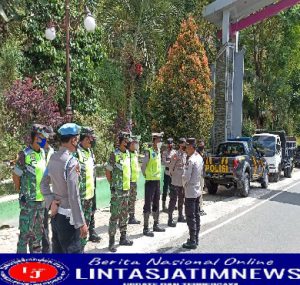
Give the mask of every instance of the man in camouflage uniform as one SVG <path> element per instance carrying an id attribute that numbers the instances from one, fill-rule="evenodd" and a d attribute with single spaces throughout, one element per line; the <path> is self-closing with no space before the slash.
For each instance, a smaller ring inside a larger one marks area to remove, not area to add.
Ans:
<path id="1" fill-rule="evenodd" d="M 167 141 L 167 149 L 163 151 L 162 156 L 162 165 L 165 167 L 164 176 L 163 192 L 162 197 L 162 211 L 167 213 L 168 211 L 166 207 L 166 200 L 169 190 L 171 187 L 171 178 L 169 172 L 169 166 L 171 161 L 171 157 L 175 154 L 175 150 L 173 148 L 173 138 L 168 138 Z"/>
<path id="2" fill-rule="evenodd" d="M 129 202 L 129 217 L 128 224 L 140 224 L 140 221 L 136 220 L 135 215 L 135 206 L 137 194 L 137 183 L 139 175 L 139 170 L 138 151 L 137 153 L 138 145 L 138 140 L 137 136 L 131 136 L 131 141 L 129 144 L 129 148 L 131 167 L 131 180 L 130 184 L 131 188 L 130 187 Z"/>
<path id="3" fill-rule="evenodd" d="M 111 155 L 108 163 L 106 169 L 106 175 L 107 179 L 110 184 L 111 196 L 111 205 L 110 209 L 111 215 L 109 223 L 109 250 L 112 252 L 116 252 L 117 250 L 115 246 L 115 236 L 118 223 L 121 235 L 119 245 L 131 246 L 133 242 L 127 238 L 126 232 L 127 230 L 128 205 L 130 186 L 131 169 L 130 164 L 130 155 L 127 149 L 127 147 L 130 137 L 130 133 L 121 132 L 119 135 L 119 145 Z"/>
<path id="4" fill-rule="evenodd" d="M 94 129 L 87 127 L 82 127 L 80 135 L 80 141 L 76 151 L 74 155 L 78 160 L 80 164 L 80 190 L 81 204 L 87 226 L 89 227 L 91 219 L 93 212 L 93 207 L 95 191 L 95 160 L 92 148 L 95 142 Z M 83 250 L 87 242 L 87 237 L 81 239 L 81 243 Z"/>
<path id="5" fill-rule="evenodd" d="M 171 158 L 171 162 L 169 168 L 169 172 L 171 177 L 170 200 L 168 210 L 169 217 L 168 222 L 168 226 L 172 227 L 176 227 L 176 222 L 173 221 L 173 214 L 178 199 L 178 222 L 186 222 L 186 221 L 183 215 L 184 194 L 184 190 L 182 181 L 182 177 L 187 156 L 185 150 L 186 139 L 182 137 L 179 141 L 179 148 L 176 152 Z"/>
<path id="6" fill-rule="evenodd" d="M 13 179 L 16 190 L 19 192 L 20 210 L 19 228 L 20 232 L 17 248 L 17 253 L 27 253 L 27 246 L 28 244 L 30 253 L 40 253 L 42 249 L 41 244 L 43 232 L 43 222 L 45 210 L 44 198 L 40 189 L 40 185 L 46 165 L 45 153 L 43 149 L 46 140 L 43 134 L 43 126 L 35 124 L 32 128 L 31 135 L 31 143 L 29 146 L 19 153 L 17 162 L 14 169 L 13 175 Z"/>

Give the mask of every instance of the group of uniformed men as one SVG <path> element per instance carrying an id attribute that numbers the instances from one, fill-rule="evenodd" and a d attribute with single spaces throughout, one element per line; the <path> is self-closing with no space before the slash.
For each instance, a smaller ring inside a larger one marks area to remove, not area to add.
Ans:
<path id="1" fill-rule="evenodd" d="M 15 188 L 19 191 L 20 211 L 19 228 L 20 232 L 17 248 L 17 253 L 26 253 L 28 246 L 30 253 L 83 253 L 89 232 L 89 241 L 98 242 L 102 239 L 95 232 L 96 188 L 95 161 L 93 151 L 96 141 L 94 130 L 88 127 L 81 127 L 73 123 L 67 123 L 60 127 L 58 131 L 60 146 L 56 152 L 51 146 L 55 135 L 51 127 L 37 124 L 33 125 L 31 133 L 31 144 L 19 153 L 13 173 Z M 165 231 L 159 224 L 160 183 L 161 177 L 162 163 L 165 167 L 164 188 L 162 198 L 164 211 L 168 211 L 169 215 L 168 226 L 175 227 L 176 223 L 173 219 L 173 213 L 178 202 L 178 222 L 187 222 L 190 238 L 183 244 L 184 248 L 195 249 L 199 243 L 200 221 L 200 203 L 203 184 L 203 162 L 201 150 L 196 151 L 197 146 L 194 138 L 179 140 L 179 148 L 176 152 L 173 148 L 173 139 L 168 139 L 168 148 L 161 156 L 161 150 L 163 133 L 152 133 L 152 146 L 146 149 L 141 169 L 145 179 L 144 222 L 143 235 L 151 237 L 155 236 L 153 232 L 161 232 Z M 118 143 L 106 166 L 106 177 L 110 184 L 111 200 L 109 227 L 109 248 L 110 252 L 116 252 L 115 239 L 117 226 L 121 232 L 119 245 L 130 246 L 134 244 L 127 236 L 127 224 L 141 224 L 135 217 L 135 206 L 139 173 L 138 151 L 139 147 L 138 137 L 126 132 L 121 132 L 118 137 Z M 52 244 L 50 245 L 48 229 L 49 213 L 51 218 L 52 238 Z M 152 212 L 154 221 L 152 232 L 149 228 L 149 219 Z M 166 206 L 166 199 L 169 187 L 170 199 L 168 210 Z M 183 214 L 183 206 L 185 202 L 186 220 Z"/>

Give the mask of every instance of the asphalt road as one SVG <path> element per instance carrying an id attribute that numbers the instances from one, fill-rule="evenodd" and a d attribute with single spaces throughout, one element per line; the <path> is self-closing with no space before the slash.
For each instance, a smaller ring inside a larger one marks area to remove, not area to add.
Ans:
<path id="1" fill-rule="evenodd" d="M 238 210 L 231 214 L 220 219 L 214 223 L 208 224 L 201 228 L 200 243 L 199 247 L 195 250 L 189 251 L 181 248 L 181 245 L 189 235 L 185 235 L 176 241 L 177 247 L 173 245 L 166 246 L 159 252 L 172 252 L 211 253 L 300 253 L 300 180 L 292 185 L 276 191 L 271 191 L 266 195 L 259 198 L 255 204 Z"/>

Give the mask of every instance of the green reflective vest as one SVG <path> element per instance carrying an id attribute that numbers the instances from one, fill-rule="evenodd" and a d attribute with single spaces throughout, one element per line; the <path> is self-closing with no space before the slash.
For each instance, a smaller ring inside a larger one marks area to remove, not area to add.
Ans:
<path id="1" fill-rule="evenodd" d="M 46 166 L 45 151 L 41 148 L 39 153 L 35 151 L 29 147 L 24 150 L 25 158 L 25 167 L 24 172 L 21 178 L 21 194 L 25 195 L 27 201 L 44 201 L 44 198 L 41 192 L 40 185 Z"/>
<path id="2" fill-rule="evenodd" d="M 117 190 L 122 190 L 126 191 L 130 190 L 131 169 L 130 156 L 129 151 L 123 152 L 118 149 L 116 149 L 114 153 L 115 159 L 115 163 L 113 167 L 112 176 L 112 180 L 111 187 L 116 189 Z"/>
<path id="3" fill-rule="evenodd" d="M 155 180 L 160 180 L 161 176 L 161 156 L 160 151 L 156 152 L 153 148 L 150 148 L 148 149 L 149 153 L 149 160 L 147 164 L 145 172 L 146 176 L 145 179 L 148 180 L 152 181 Z"/>
<path id="4" fill-rule="evenodd" d="M 94 197 L 95 189 L 94 163 L 94 156 L 91 150 L 89 149 L 87 150 L 79 146 L 77 150 L 77 155 L 80 165 L 80 192 L 81 198 L 86 200 L 90 199 Z"/>
<path id="5" fill-rule="evenodd" d="M 138 180 L 139 172 L 139 168 L 138 155 L 136 151 L 134 152 L 130 152 L 131 169 L 131 182 L 135 182 L 135 184 Z"/>

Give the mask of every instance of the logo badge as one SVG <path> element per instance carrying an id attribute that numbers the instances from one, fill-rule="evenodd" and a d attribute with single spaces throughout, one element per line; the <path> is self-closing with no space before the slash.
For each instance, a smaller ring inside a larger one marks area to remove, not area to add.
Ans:
<path id="1" fill-rule="evenodd" d="M 51 259 L 41 258 L 42 259 L 34 258 L 20 258 L 22 259 L 17 259 L 6 262 L 0 265 L 0 280 L 4 281 L 9 284 L 36 284 L 45 285 L 56 284 L 61 282 L 68 278 L 69 274 L 69 270 L 66 266 L 59 262 Z"/>

